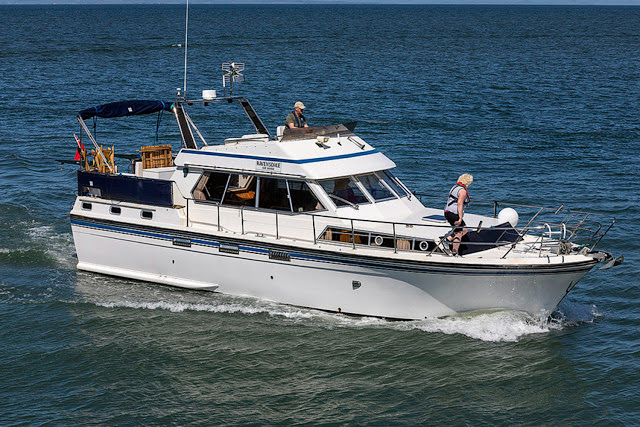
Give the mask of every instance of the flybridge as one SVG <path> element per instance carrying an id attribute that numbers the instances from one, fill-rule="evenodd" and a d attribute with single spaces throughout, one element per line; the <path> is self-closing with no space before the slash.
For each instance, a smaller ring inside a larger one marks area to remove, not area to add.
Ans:
<path id="1" fill-rule="evenodd" d="M 200 104 L 206 107 L 214 103 L 230 104 L 235 103 L 239 104 L 255 129 L 255 134 L 236 138 L 228 138 L 223 142 L 228 143 L 271 141 L 285 142 L 316 139 L 316 143 L 319 147 L 328 148 L 325 144 L 332 137 L 346 136 L 361 150 L 365 150 L 366 144 L 357 141 L 351 137 L 356 126 L 357 122 L 346 122 L 342 124 L 301 128 L 278 127 L 275 138 L 269 131 L 247 98 L 232 96 L 233 83 L 245 80 L 241 73 L 244 69 L 244 63 L 223 63 L 222 68 L 225 72 L 223 77 L 224 97 L 216 97 L 216 90 L 202 90 L 202 98 L 191 100 L 186 98 L 186 74 L 184 90 L 178 88 L 175 102 L 155 100 L 128 100 L 108 103 L 84 109 L 78 113 L 77 119 L 94 147 L 93 152 L 85 153 L 83 159 L 86 168 L 90 167 L 86 155 L 94 156 L 93 165 L 101 172 L 115 172 L 117 168 L 112 158 L 114 154 L 114 147 L 105 149 L 100 146 L 84 121 L 93 117 L 95 130 L 95 118 L 114 118 L 159 113 L 156 129 L 156 140 L 161 116 L 164 111 L 173 112 L 180 131 L 183 148 L 194 150 L 210 145 L 188 114 L 185 107 Z M 257 167 L 275 168 L 275 165 L 256 164 Z M 81 141 L 78 141 L 78 151 L 84 151 Z M 227 85 L 229 89 L 229 96 L 226 96 Z"/>
<path id="2" fill-rule="evenodd" d="M 78 143 L 84 169 L 107 173 L 116 173 L 115 156 L 115 147 L 100 146 L 84 120 L 94 118 L 94 132 L 97 118 L 113 118 L 143 115 L 158 113 L 156 128 L 156 139 L 162 112 L 172 112 L 177 122 L 181 135 L 182 147 L 174 163 L 170 145 L 163 145 L 142 147 L 142 168 L 175 166 L 184 167 L 224 168 L 230 170 L 248 170 L 287 175 L 311 177 L 318 179 L 332 176 L 337 168 L 347 174 L 356 174 L 392 168 L 396 165 L 353 133 L 357 123 L 349 122 L 333 125 L 298 128 L 278 127 L 275 137 L 271 134 L 246 97 L 216 97 L 215 91 L 205 90 L 201 99 L 189 100 L 178 90 L 176 100 L 172 102 L 157 100 L 129 100 L 108 103 L 84 109 L 78 113 L 77 118 L 94 147 L 93 151 L 86 151 L 79 140 Z M 207 141 L 187 112 L 187 108 L 194 105 L 209 106 L 216 103 L 229 104 L 236 103 L 240 105 L 257 133 L 228 139 L 214 145 Z M 369 156 L 366 162 L 353 162 L 354 157 Z M 134 168 L 137 156 L 125 156 L 131 160 Z"/>

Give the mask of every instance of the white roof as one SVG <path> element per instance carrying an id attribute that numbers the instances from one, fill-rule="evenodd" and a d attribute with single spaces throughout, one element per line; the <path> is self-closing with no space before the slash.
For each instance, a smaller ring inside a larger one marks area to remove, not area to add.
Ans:
<path id="1" fill-rule="evenodd" d="M 269 140 L 266 136 L 256 135 L 230 140 L 226 144 L 207 146 L 197 150 L 189 149 L 182 149 L 174 160 L 177 167 L 192 166 L 215 169 L 234 170 L 292 176 L 308 179 L 320 179 L 361 174 L 369 172 L 390 169 L 396 166 L 394 162 L 354 134 L 341 136 L 321 137 L 329 140 L 320 143 L 317 138 L 282 142 L 275 140 Z"/>

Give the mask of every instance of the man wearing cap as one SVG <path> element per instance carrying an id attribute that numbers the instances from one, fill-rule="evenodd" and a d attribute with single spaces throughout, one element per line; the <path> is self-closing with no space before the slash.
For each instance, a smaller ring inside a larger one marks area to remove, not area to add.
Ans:
<path id="1" fill-rule="evenodd" d="M 303 114 L 305 107 L 302 102 L 299 101 L 294 104 L 294 111 L 289 114 L 286 118 L 285 122 L 285 126 L 292 128 L 297 128 L 308 127 L 306 120 Z"/>

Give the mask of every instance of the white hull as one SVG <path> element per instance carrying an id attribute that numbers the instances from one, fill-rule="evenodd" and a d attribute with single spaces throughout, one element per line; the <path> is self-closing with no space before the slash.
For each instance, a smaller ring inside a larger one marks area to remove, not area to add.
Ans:
<path id="1" fill-rule="evenodd" d="M 78 269 L 187 288 L 215 290 L 226 294 L 256 297 L 293 305 L 336 312 L 401 319 L 421 319 L 483 309 L 503 308 L 538 313 L 552 311 L 565 295 L 591 268 L 595 262 L 529 267 L 482 266 L 426 261 L 416 262 L 356 256 L 346 251 L 340 253 L 289 246 L 279 243 L 244 239 L 230 240 L 228 235 L 188 235 L 162 229 L 146 231 L 140 228 L 131 233 L 126 224 L 98 225 L 72 218 L 72 228 L 79 262 Z"/>

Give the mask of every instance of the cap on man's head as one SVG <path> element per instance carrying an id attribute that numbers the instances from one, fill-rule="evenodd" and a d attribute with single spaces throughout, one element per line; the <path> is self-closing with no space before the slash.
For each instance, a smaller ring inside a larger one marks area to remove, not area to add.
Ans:
<path id="1" fill-rule="evenodd" d="M 303 103 L 299 101 L 295 103 L 294 108 L 296 108 L 305 109 L 305 107 Z"/>

